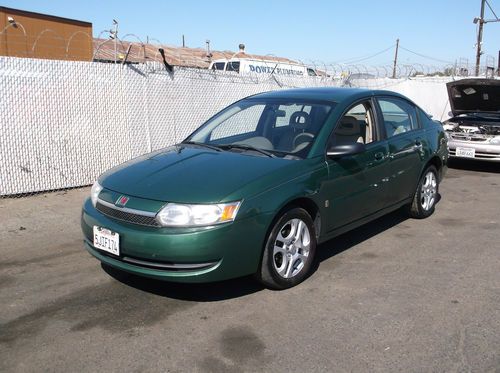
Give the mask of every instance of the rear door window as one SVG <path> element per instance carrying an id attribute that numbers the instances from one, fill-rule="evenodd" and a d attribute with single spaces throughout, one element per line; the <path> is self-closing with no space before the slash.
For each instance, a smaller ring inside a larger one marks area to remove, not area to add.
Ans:
<path id="1" fill-rule="evenodd" d="M 419 126 L 415 107 L 406 101 L 398 98 L 381 98 L 377 100 L 380 108 L 380 110 L 384 124 L 386 134 L 388 138 L 420 128 Z"/>

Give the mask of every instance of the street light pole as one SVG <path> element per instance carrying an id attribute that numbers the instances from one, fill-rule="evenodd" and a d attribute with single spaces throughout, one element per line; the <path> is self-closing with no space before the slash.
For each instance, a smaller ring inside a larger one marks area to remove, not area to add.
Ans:
<path id="1" fill-rule="evenodd" d="M 114 29 L 113 35 L 114 37 L 114 62 L 116 65 L 117 61 L 117 50 L 118 26 L 118 21 L 117 21 L 113 19 Z"/>
<path id="2" fill-rule="evenodd" d="M 484 12 L 485 4 L 486 0 L 481 0 L 481 8 L 480 15 L 479 19 L 474 19 L 480 24 L 478 25 L 477 44 L 476 61 L 475 76 L 479 75 L 480 66 L 480 62 L 482 51 L 481 51 L 484 20 Z"/>

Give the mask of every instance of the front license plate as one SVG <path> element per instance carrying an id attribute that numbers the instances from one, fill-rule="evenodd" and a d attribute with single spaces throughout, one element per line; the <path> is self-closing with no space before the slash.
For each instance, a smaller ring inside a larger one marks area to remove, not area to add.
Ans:
<path id="1" fill-rule="evenodd" d="M 470 158 L 475 158 L 475 149 L 471 148 L 456 147 L 456 156 Z"/>
<path id="2" fill-rule="evenodd" d="M 119 240 L 119 234 L 111 231 L 102 227 L 94 226 L 93 231 L 94 236 L 93 241 L 94 247 L 105 251 L 118 256 L 120 255 Z"/>

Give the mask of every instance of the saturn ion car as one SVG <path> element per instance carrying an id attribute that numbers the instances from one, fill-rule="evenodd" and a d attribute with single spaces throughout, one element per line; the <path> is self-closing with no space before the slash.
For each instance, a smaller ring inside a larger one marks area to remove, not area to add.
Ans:
<path id="1" fill-rule="evenodd" d="M 425 218 L 433 213 L 438 197 L 438 187 L 446 168 L 448 152 L 443 127 L 407 98 L 393 92 L 340 88 L 316 88 L 277 91 L 255 95 L 236 102 L 215 115 L 182 142 L 137 158 L 114 168 L 99 177 L 83 207 L 81 223 L 88 252 L 107 265 L 126 272 L 157 279 L 182 282 L 206 282 L 223 280 L 252 274 L 267 287 L 275 289 L 289 288 L 303 281 L 311 271 L 318 245 L 403 206 L 413 218 Z"/>

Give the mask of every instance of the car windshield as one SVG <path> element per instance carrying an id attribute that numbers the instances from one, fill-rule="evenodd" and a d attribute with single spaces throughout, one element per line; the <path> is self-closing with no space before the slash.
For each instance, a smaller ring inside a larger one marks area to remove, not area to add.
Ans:
<path id="1" fill-rule="evenodd" d="M 305 158 L 335 103 L 315 102 L 285 99 L 246 99 L 233 104 L 216 115 L 203 125 L 183 142 L 216 147 L 227 151 L 252 152 L 258 155 L 299 159 Z"/>

